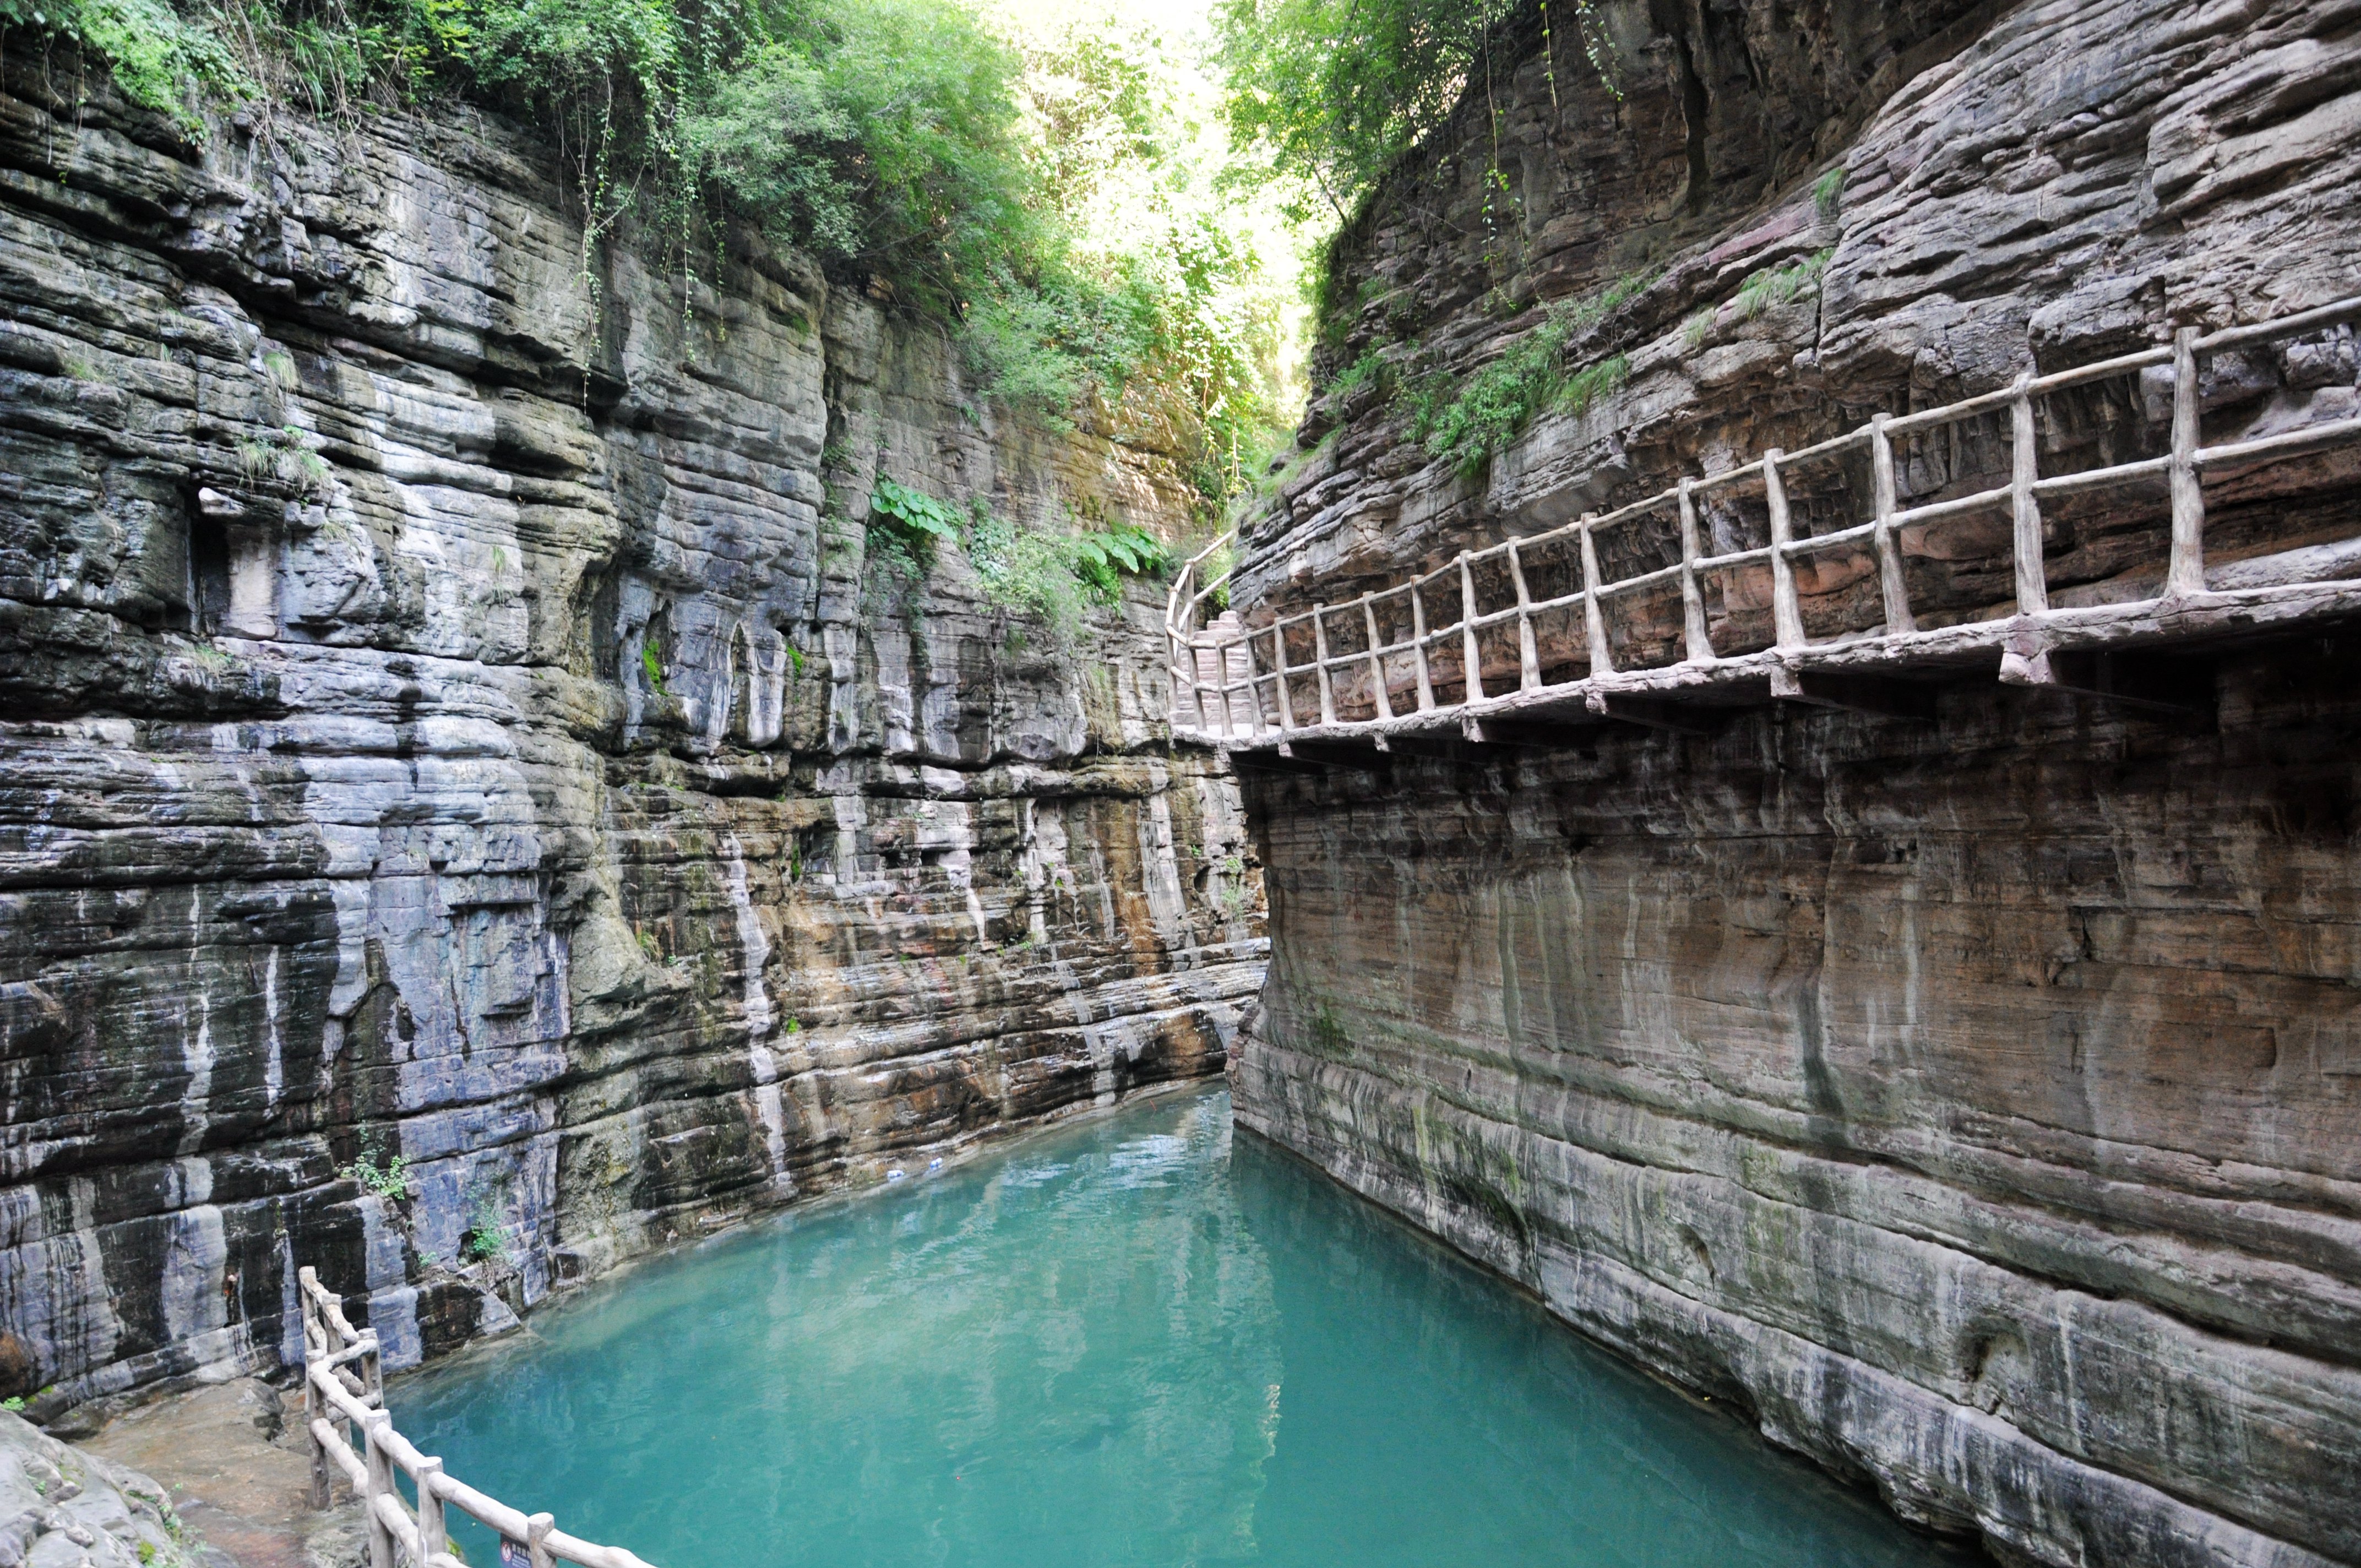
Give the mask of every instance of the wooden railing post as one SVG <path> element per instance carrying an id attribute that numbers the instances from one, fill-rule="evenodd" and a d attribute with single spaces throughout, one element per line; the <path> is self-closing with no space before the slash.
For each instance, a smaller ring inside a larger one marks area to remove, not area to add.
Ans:
<path id="1" fill-rule="evenodd" d="M 1521 567 L 1520 542 L 1511 539 L 1509 544 L 1508 556 L 1517 604 L 1520 641 L 1520 688 L 1526 691 L 1538 690 L 1542 684 L 1536 638 L 1531 613 L 1531 598 Z"/>
<path id="2" fill-rule="evenodd" d="M 1245 666 L 1244 700 L 1248 711 L 1249 734 L 1258 740 L 1267 728 L 1262 707 L 1260 685 L 1261 678 L 1256 670 L 1253 648 L 1254 633 L 1250 630 L 1243 630 L 1237 645 Z"/>
<path id="3" fill-rule="evenodd" d="M 2013 444 L 2011 490 L 2015 579 L 2019 614 L 2035 614 L 2048 609 L 2041 515 L 2034 487 L 2038 477 L 2036 422 L 2029 389 L 2031 371 L 2019 377 L 2012 407 Z"/>
<path id="4" fill-rule="evenodd" d="M 299 1317 L 303 1343 L 304 1375 L 304 1398 L 302 1411 L 307 1448 L 311 1463 L 311 1507 L 325 1510 L 331 1500 L 327 1454 L 313 1422 L 328 1418 L 330 1410 L 314 1385 L 314 1368 L 324 1351 L 326 1335 L 314 1299 L 317 1281 L 315 1270 L 307 1265 L 299 1269 Z"/>
<path id="5" fill-rule="evenodd" d="M 551 1515 L 523 1513 L 445 1475 L 443 1460 L 424 1454 L 397 1430 L 382 1404 L 382 1375 L 369 1370 L 381 1353 L 375 1330 L 352 1328 L 338 1297 L 320 1288 L 313 1269 L 299 1268 L 300 1310 L 305 1333 L 306 1426 L 325 1454 L 362 1504 L 368 1568 L 435 1568 L 458 1555 L 450 1541 L 448 1512 L 454 1506 L 511 1542 L 522 1537 L 534 1568 L 554 1568 L 560 1559 L 582 1568 L 650 1568 L 631 1552 L 556 1533 Z M 415 1478 L 415 1507 L 400 1486 L 404 1473 Z"/>
<path id="6" fill-rule="evenodd" d="M 1315 605 L 1312 619 L 1322 724 L 1330 726 L 1336 722 L 1332 673 L 1329 663 L 1330 655 L 1324 618 L 1328 609 L 1324 604 Z"/>
<path id="7" fill-rule="evenodd" d="M 1288 669 L 1282 618 L 1275 618 L 1272 627 L 1275 680 L 1277 693 L 1279 727 L 1283 733 L 1294 728 L 1291 707 L 1291 696 L 1287 681 Z"/>
<path id="8" fill-rule="evenodd" d="M 1872 499 L 1874 521 L 1873 544 L 1879 570 L 1886 635 L 1915 631 L 1915 620 L 1909 607 L 1893 519 L 1899 505 L 1888 413 L 1880 411 L 1872 418 L 1870 434 L 1872 456 Z"/>
<path id="9" fill-rule="evenodd" d="M 1376 717 L 1389 719 L 1392 715 L 1382 663 L 1372 595 L 1365 592 L 1361 600 L 1364 615 L 1367 655 L 1371 678 Z"/>
<path id="10" fill-rule="evenodd" d="M 1202 648 L 1192 640 L 1189 646 L 1190 681 L 1191 698 L 1197 716 L 1199 734 L 1211 734 L 1210 718 L 1205 700 L 1202 663 Z"/>
<path id="11" fill-rule="evenodd" d="M 2204 499 L 2195 460 L 2200 440 L 2200 413 L 2195 345 L 2199 333 L 2193 325 L 2176 330 L 2173 347 L 2174 397 L 2172 412 L 2169 476 L 2171 508 L 2169 556 L 2166 583 L 2167 598 L 2200 593 L 2204 589 L 2203 543 Z"/>
<path id="12" fill-rule="evenodd" d="M 1766 449 L 1762 459 L 1769 516 L 1770 551 L 1773 592 L 1774 643 L 1781 649 L 1801 648 L 1805 642 L 1798 592 L 1786 547 L 1792 543 L 1792 521 L 1783 479 L 1777 467 L 1784 451 L 1776 446 Z"/>
<path id="13" fill-rule="evenodd" d="M 1427 630 L 1422 605 L 1422 587 L 1414 578 L 1409 595 L 1411 604 L 1418 707 L 1421 711 L 1433 710 L 1434 701 L 1427 646 Z"/>
<path id="14" fill-rule="evenodd" d="M 1599 573 L 1593 528 L 1596 513 L 1585 513 L 1579 522 L 1579 543 L 1583 578 L 1583 599 L 1591 677 L 1613 672 L 1609 641 L 1598 598 Z"/>
<path id="15" fill-rule="evenodd" d="M 1178 651 L 1180 645 L 1168 615 L 1165 634 L 1168 678 L 1174 683 L 1168 707 L 1168 717 L 1177 725 L 1179 711 L 1179 661 Z M 1184 581 L 1186 571 L 1184 567 L 1183 574 Z"/>
<path id="16" fill-rule="evenodd" d="M 1714 658 L 1697 567 L 1701 554 L 1692 479 L 1684 476 L 1678 482 L 1678 508 L 1682 564 L 1681 582 L 1684 608 L 1686 657 L 1692 663 L 1708 662 Z"/>
<path id="17" fill-rule="evenodd" d="M 418 1568 L 432 1568 L 433 1558 L 448 1551 L 448 1541 L 444 1502 L 433 1485 L 442 1475 L 443 1463 L 439 1457 L 428 1456 L 419 1462 L 415 1476 L 417 1498 L 416 1519 L 419 1530 Z"/>
<path id="18" fill-rule="evenodd" d="M 1463 551 L 1458 557 L 1462 603 L 1463 658 L 1465 665 L 1463 706 L 1472 705 L 1484 699 L 1477 631 L 1476 625 L 1477 603 L 1469 554 Z"/>
<path id="19" fill-rule="evenodd" d="M 381 1432 L 391 1426 L 390 1416 L 381 1409 L 372 1411 L 363 1429 L 364 1464 L 363 1498 L 369 1568 L 397 1568 L 394 1535 L 379 1509 L 379 1499 L 390 1492 L 396 1494 L 390 1459 L 381 1440 Z"/>
<path id="20" fill-rule="evenodd" d="M 1224 723 L 1224 740 L 1236 738 L 1242 728 L 1238 722 L 1234 689 L 1236 684 L 1234 680 L 1228 664 L 1233 650 L 1240 645 L 1235 642 L 1216 642 L 1215 649 L 1217 677 Z"/>

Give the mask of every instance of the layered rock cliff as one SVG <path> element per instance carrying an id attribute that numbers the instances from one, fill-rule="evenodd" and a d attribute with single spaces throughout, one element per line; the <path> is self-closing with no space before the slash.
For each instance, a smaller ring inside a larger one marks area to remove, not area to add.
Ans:
<path id="1" fill-rule="evenodd" d="M 1707 736 L 1599 726 L 1552 746 L 1246 777 L 1270 888 L 1273 965 L 1261 1019 L 1236 1064 L 1239 1117 L 1534 1289 L 1568 1321 L 1719 1400 L 1937 1528 L 1977 1531 L 2006 1561 L 2147 1565 L 2361 1562 L 2361 1138 L 2355 1134 L 2356 649 L 2346 630 L 2201 653 L 2176 674 L 2201 719 L 2000 685 L 1986 668 L 1926 688 L 1932 723 L 1761 702 Z M 1465 375 L 1533 328 L 1532 302 L 1577 300 L 1568 368 L 1625 361 L 1471 475 L 1420 449 L 1386 376 L 1353 375 L 1318 403 L 1274 505 L 1248 527 L 1237 600 L 1249 624 L 1785 447 L 2048 369 L 2361 292 L 2361 10 L 2346 4 L 2023 3 L 2005 6 L 1599 5 L 1610 95 L 1560 27 L 1554 64 L 1533 31 L 1503 33 L 1492 92 L 1400 168 L 1344 244 L 1348 323 L 1327 360 Z M 2351 467 L 2312 467 L 2217 487 L 2208 557 L 2231 572 L 2359 533 Z M 2361 402 L 2349 331 L 2211 371 L 2209 432 L 2348 416 Z M 2102 603 L 2156 593 L 2153 497 L 2047 517 L 2051 592 Z M 2011 614 L 2006 520 L 1902 541 L 1921 625 Z M 2044 472 L 2153 450 L 2158 419 L 2136 391 L 2044 408 Z M 2006 439 L 1973 430 L 1902 454 L 1905 503 L 1973 491 L 2008 466 Z M 1841 562 L 1806 579 L 1806 621 L 1821 637 L 1876 621 L 1874 564 Z M 1768 645 L 1768 599 L 1742 577 L 1710 586 L 1710 632 L 1722 653 Z M 1678 645 L 1678 600 L 1623 614 L 1615 652 Z M 1716 550 L 1762 543 L 1760 516 L 1708 514 Z M 1587 659 L 1579 624 L 1542 649 L 1553 671 Z"/>
<path id="2" fill-rule="evenodd" d="M 1044 527 L 1124 518 L 1179 540 L 1191 510 L 1170 461 L 1105 419 L 1074 431 L 1008 419 L 976 399 L 945 335 L 741 235 L 691 276 L 627 233 L 588 246 L 553 162 L 528 134 L 459 112 L 324 125 L 253 109 L 194 146 L 64 54 L 9 37 L 0 107 L 0 1393 L 41 1394 L 37 1415 L 120 1389 L 272 1364 L 295 1343 L 298 1264 L 366 1302 L 396 1363 L 456 1342 L 633 1253 L 1156 1081 L 1215 1070 L 1261 969 L 1260 896 L 1231 782 L 1215 756 L 1170 746 L 1156 584 L 1137 581 L 1071 645 L 986 603 L 957 550 L 918 576 L 868 558 L 867 500 L 877 475 Z"/>

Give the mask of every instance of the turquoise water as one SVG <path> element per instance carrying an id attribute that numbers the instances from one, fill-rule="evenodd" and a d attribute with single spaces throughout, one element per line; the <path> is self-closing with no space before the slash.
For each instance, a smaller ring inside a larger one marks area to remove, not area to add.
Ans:
<path id="1" fill-rule="evenodd" d="M 1251 1136 L 1232 1137 L 1224 1094 L 1152 1101 L 829 1209 L 780 1219 L 636 1269 L 534 1321 L 533 1334 L 395 1386 L 397 1422 L 455 1475 L 584 1536 L 629 1547 L 662 1568 L 1239 1564 L 1319 1568 L 1566 1565 L 1570 1568 L 1867 1568 L 1961 1561 L 1726 1418 L 1691 1405 L 1581 1342 L 1530 1302 Z M 481 1537 L 467 1543 L 472 1563 L 497 1561 Z"/>

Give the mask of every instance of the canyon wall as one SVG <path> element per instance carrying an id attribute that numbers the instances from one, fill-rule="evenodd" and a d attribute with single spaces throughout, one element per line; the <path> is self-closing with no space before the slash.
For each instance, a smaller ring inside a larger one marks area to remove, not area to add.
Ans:
<path id="1" fill-rule="evenodd" d="M 1566 1321 L 1718 1400 L 1937 1529 L 1978 1532 L 2004 1561 L 2122 1565 L 2361 1563 L 2361 747 L 2354 630 L 2325 625 L 2302 637 L 2197 649 L 2172 674 L 2195 718 L 1952 673 L 1920 721 L 1761 701 L 1696 735 L 1603 724 L 1521 750 L 1478 748 L 1244 775 L 1269 888 L 1273 964 L 1261 1014 L 1234 1064 L 1239 1118 L 1533 1289 Z M 1251 624 L 1784 447 L 2163 339 L 2361 294 L 2361 6 L 2323 3 L 1797 6 L 1598 5 L 1606 90 L 1561 17 L 1552 62 L 1534 27 L 1503 32 L 1491 89 L 1400 169 L 1345 236 L 1327 368 L 1383 367 L 1333 381 L 1246 541 L 1236 600 Z M 1547 410 L 1478 472 L 1460 472 L 1410 440 L 1399 388 L 1478 367 L 1572 299 L 1568 369 L 1623 359 L 1586 407 Z M 2352 333 L 2342 329 L 2207 372 L 2207 437 L 2350 416 L 2361 404 Z M 2216 570 L 2361 533 L 2350 464 L 2226 479 L 2208 497 Z M 2053 603 L 2101 603 L 2156 593 L 2153 496 L 2045 517 Z M 2006 521 L 1903 539 L 1915 601 L 1954 622 L 2011 614 Z M 2043 472 L 2135 455 L 2159 439 L 2154 400 L 2137 389 L 2044 406 Z M 2008 445 L 1988 424 L 1900 454 L 1905 505 L 2006 482 Z M 1767 646 L 1768 600 L 1741 574 L 1708 588 L 1716 650 Z M 1877 592 L 1872 562 L 1800 572 L 1810 625 L 1851 594 Z M 1678 599 L 1618 612 L 1616 651 L 1678 643 Z M 1714 550 L 1762 543 L 1760 517 L 1707 510 Z M 1587 660 L 1578 618 L 1541 650 L 1553 672 Z M 1609 576 L 1660 565 L 1647 538 Z M 1367 714 L 1369 693 L 1343 676 L 1339 709 Z"/>
<path id="2" fill-rule="evenodd" d="M 39 38 L 9 35 L 0 61 L 0 1387 L 46 1418 L 98 1397 L 274 1364 L 297 1345 L 296 1266 L 361 1300 L 398 1365 L 499 1326 L 555 1288 L 756 1210 L 871 1179 L 1005 1128 L 1218 1068 L 1261 969 L 1260 894 L 1233 784 L 1216 754 L 1170 745 L 1157 583 L 1135 580 L 1072 643 L 989 604 L 956 548 L 917 573 L 876 558 L 864 521 L 878 475 L 1040 527 L 1126 518 L 1178 542 L 1193 513 L 1173 462 L 1105 414 L 1076 430 L 1012 419 L 974 394 L 946 336 L 741 234 L 692 276 L 626 231 L 588 247 L 555 166 L 528 135 L 460 111 L 321 124 L 255 105 L 195 144 Z"/>

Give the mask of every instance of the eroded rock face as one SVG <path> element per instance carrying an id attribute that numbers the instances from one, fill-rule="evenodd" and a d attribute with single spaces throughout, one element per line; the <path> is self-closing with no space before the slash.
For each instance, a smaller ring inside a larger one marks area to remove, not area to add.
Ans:
<path id="1" fill-rule="evenodd" d="M 940 331 L 892 317 L 794 258 L 738 239 L 719 281 L 683 280 L 628 236 L 589 256 L 548 166 L 525 137 L 489 121 L 239 122 L 192 148 L 29 41 L 10 40 L 0 117 L 0 1376 L 44 1410 L 160 1379 L 270 1365 L 294 1347 L 297 1264 L 366 1302 L 396 1363 L 446 1346 L 631 1254 L 1067 1109 L 1218 1068 L 1262 961 L 1258 891 L 1232 783 L 1214 757 L 1169 746 L 1158 587 L 1142 583 L 1070 650 L 985 605 L 956 550 L 917 581 L 869 562 L 861 521 L 874 475 L 1053 524 L 1066 507 L 1182 533 L 1191 512 L 1170 460 L 1104 432 L 1033 429 L 979 409 Z"/>
<path id="2" fill-rule="evenodd" d="M 165 1489 L 145 1475 L 49 1438 L 13 1412 L 0 1411 L 0 1559 L 14 1568 L 76 1568 L 86 1563 L 97 1568 L 185 1568 L 191 1561 L 190 1544 Z"/>
<path id="3" fill-rule="evenodd" d="M 1235 1067 L 1239 1117 L 1535 1289 L 1570 1323 L 1756 1418 L 1766 1435 L 1874 1484 L 1908 1518 L 1981 1533 L 2008 1561 L 2152 1565 L 2361 1562 L 2361 1081 L 2355 1066 L 2356 644 L 2330 635 L 2206 653 L 2181 670 L 2199 725 L 1964 674 L 1938 693 L 1929 724 L 1763 704 L 1707 738 L 1601 727 L 1555 749 L 1248 778 L 1270 884 L 1274 954 L 1264 1009 Z M 1479 476 L 1459 477 L 1410 444 L 1374 381 L 1315 406 L 1299 470 L 1255 528 L 1237 599 L 1247 621 L 1394 580 L 1410 569 L 1861 423 L 2158 341 L 2176 322 L 2224 326 L 2361 292 L 2355 191 L 2361 39 L 2349 6 L 2025 4 L 2010 7 L 1604 7 L 1624 74 L 1620 105 L 1586 85 L 1562 39 L 1554 99 L 1537 58 L 1504 74 L 1503 156 L 1522 159 L 1522 225 L 1481 266 L 1482 122 L 1462 126 L 1403 174 L 1356 240 L 1365 308 L 1341 354 L 1472 367 L 1520 328 L 1518 298 L 1580 295 L 1644 260 L 1662 271 L 1572 342 L 1570 367 L 1626 353 L 1630 375 L 1583 411 L 1545 414 Z M 2310 468 L 2215 488 L 2210 556 L 2224 577 L 2353 533 L 2351 472 Z M 2349 414 L 2357 396 L 2350 335 L 2216 366 L 2204 392 L 2209 419 L 2244 431 Z M 2154 517 L 2097 509 L 2045 518 L 2054 603 L 2153 596 L 2155 556 L 2126 546 Z M 2010 614 L 2006 540 L 1931 532 L 1903 543 L 1923 626 Z M 2154 426 L 2136 389 L 2121 402 L 2045 408 L 2042 460 L 2089 462 Z M 1905 456 L 1904 501 L 1973 490 L 2008 450 L 1972 427 L 1947 449 Z M 1618 667 L 1677 657 L 1678 602 L 1618 612 Z M 1765 646 L 1767 598 L 1724 580 L 1707 605 L 1719 652 Z M 1832 636 L 1846 593 L 1875 592 L 1858 573 L 1805 582 L 1808 629 Z M 1819 287 L 1733 295 L 1735 280 L 1817 258 Z M 1542 650 L 1554 680 L 1587 659 L 1579 625 Z M 1680 60 L 1753 60 L 1690 83 Z"/>

